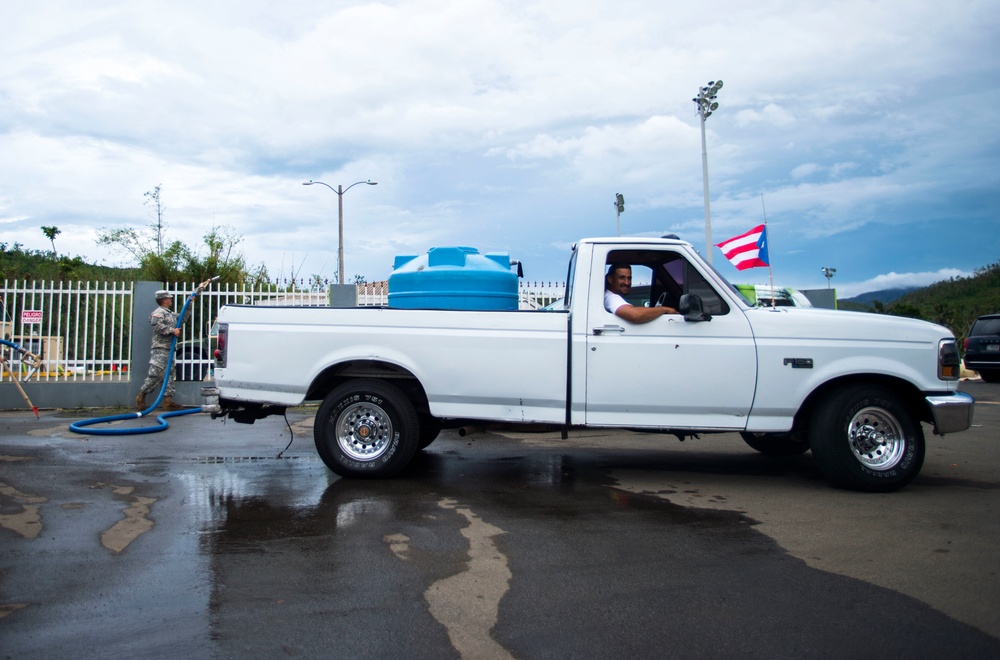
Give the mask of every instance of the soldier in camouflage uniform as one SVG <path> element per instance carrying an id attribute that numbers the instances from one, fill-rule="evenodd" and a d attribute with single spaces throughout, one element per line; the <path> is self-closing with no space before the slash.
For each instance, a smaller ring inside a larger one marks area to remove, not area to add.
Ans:
<path id="1" fill-rule="evenodd" d="M 169 291 L 161 290 L 156 292 L 157 308 L 150 314 L 150 322 L 153 328 L 153 335 L 149 371 L 135 402 L 138 410 L 144 410 L 148 407 L 145 400 L 147 394 L 158 391 L 162 385 L 173 337 L 179 337 L 178 314 L 172 310 L 173 298 Z M 184 407 L 172 401 L 175 391 L 173 369 L 167 374 L 168 380 L 161 406 L 168 410 L 179 410 Z"/>

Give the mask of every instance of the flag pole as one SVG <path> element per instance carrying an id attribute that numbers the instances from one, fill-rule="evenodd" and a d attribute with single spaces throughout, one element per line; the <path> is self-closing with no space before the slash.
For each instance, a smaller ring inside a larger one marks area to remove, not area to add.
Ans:
<path id="1" fill-rule="evenodd" d="M 769 279 L 771 291 L 771 296 L 772 308 L 776 307 L 775 306 L 775 292 L 773 282 L 773 270 L 771 264 L 770 254 L 770 250 L 768 250 L 768 257 Z M 765 234 L 767 229 L 767 224 L 765 219 Z"/>
<path id="2" fill-rule="evenodd" d="M 764 203 L 764 197 L 762 191 L 761 194 L 762 210 L 764 222 L 764 234 L 767 238 L 769 279 L 771 292 L 771 305 L 773 309 L 775 306 L 775 292 L 773 282 L 773 270 L 771 264 L 770 254 L 769 237 L 767 233 L 767 228 L 766 209 Z"/>

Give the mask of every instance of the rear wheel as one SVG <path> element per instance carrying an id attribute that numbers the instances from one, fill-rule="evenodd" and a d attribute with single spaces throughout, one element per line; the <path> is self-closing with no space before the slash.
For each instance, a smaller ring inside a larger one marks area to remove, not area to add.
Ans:
<path id="1" fill-rule="evenodd" d="M 978 372 L 982 380 L 986 382 L 992 383 L 996 383 L 1000 382 L 1000 369 L 988 369 L 986 370 L 981 370 Z"/>
<path id="2" fill-rule="evenodd" d="M 331 470 L 344 477 L 358 477 L 381 478 L 393 476 L 408 465 L 418 448 L 420 428 L 417 414 L 410 400 L 395 386 L 377 380 L 363 379 L 345 383 L 331 391 L 320 406 L 314 426 L 314 438 L 319 456 Z"/>
<path id="3" fill-rule="evenodd" d="M 741 436 L 748 446 L 765 455 L 772 456 L 799 456 L 809 450 L 809 444 L 791 433 L 765 433 L 741 432 Z"/>
<path id="4" fill-rule="evenodd" d="M 809 435 L 810 447 L 822 470 L 835 485 L 856 490 L 883 492 L 895 490 L 909 483 L 921 471 L 925 450 L 923 431 L 918 420 L 897 394 L 880 386 L 858 385 L 839 390 L 818 406 L 811 419 Z"/>
<path id="5" fill-rule="evenodd" d="M 419 419 L 420 428 L 418 448 L 423 449 L 430 445 L 438 436 L 442 429 L 442 422 L 440 419 L 428 414 L 420 414 Z"/>

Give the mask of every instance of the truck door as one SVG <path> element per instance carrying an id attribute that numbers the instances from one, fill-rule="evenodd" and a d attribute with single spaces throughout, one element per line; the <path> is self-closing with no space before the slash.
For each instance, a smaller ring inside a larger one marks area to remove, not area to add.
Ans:
<path id="1" fill-rule="evenodd" d="M 654 305 L 662 298 L 665 305 L 678 308 L 680 295 L 690 292 L 701 296 L 706 310 L 712 313 L 712 321 L 688 322 L 679 314 L 667 314 L 645 324 L 632 324 L 605 310 L 603 298 L 605 266 L 601 263 L 602 251 L 595 250 L 587 305 L 586 374 L 586 424 L 602 426 L 722 429 L 743 430 L 754 399 L 756 376 L 756 352 L 751 327 L 741 309 L 732 306 L 700 268 L 677 249 L 642 249 L 614 250 L 606 254 L 606 263 L 626 262 L 632 265 L 633 285 L 627 299 L 634 305 Z"/>

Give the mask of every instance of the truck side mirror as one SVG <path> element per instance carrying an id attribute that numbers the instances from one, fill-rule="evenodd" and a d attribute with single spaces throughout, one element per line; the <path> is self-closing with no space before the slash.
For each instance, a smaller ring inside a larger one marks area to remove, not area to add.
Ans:
<path id="1" fill-rule="evenodd" d="M 704 312 L 703 308 L 703 304 L 700 296 L 693 294 L 683 294 L 680 298 L 678 310 L 683 316 L 686 321 L 691 322 L 712 321 L 711 315 Z"/>

